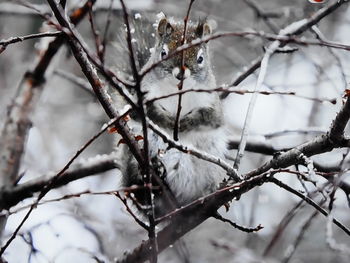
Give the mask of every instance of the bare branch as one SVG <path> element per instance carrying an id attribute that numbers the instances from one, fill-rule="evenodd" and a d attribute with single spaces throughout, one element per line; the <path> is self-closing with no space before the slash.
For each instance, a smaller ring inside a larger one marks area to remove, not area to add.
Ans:
<path id="1" fill-rule="evenodd" d="M 99 32 L 96 27 L 94 20 L 93 15 L 92 5 L 90 5 L 88 15 L 89 20 L 92 34 L 95 41 L 96 54 L 97 54 L 101 62 L 103 60 L 102 57 L 101 53 L 102 49 L 101 40 L 99 33 Z"/>
<path id="2" fill-rule="evenodd" d="M 74 56 L 93 89 L 96 96 L 115 126 L 137 161 L 142 175 L 146 175 L 144 182 L 145 191 L 149 191 L 149 204 L 153 211 L 148 210 L 149 227 L 130 210 L 129 203 L 136 200 L 133 196 L 119 196 L 125 202 L 126 208 L 136 221 L 149 232 L 149 240 L 143 243 L 133 252 L 125 255 L 121 262 L 157 261 L 157 254 L 208 218 L 214 216 L 218 208 L 230 201 L 239 199 L 241 195 L 257 186 L 271 182 L 294 194 L 326 216 L 326 212 L 309 197 L 289 187 L 273 177 L 276 173 L 287 172 L 297 175 L 302 184 L 309 176 L 305 173 L 297 171 L 280 168 L 298 164 L 307 165 L 312 175 L 323 176 L 333 183 L 333 195 L 339 185 L 350 199 L 349 185 L 341 181 L 333 171 L 344 172 L 345 154 L 340 166 L 328 173 L 313 172 L 314 168 L 321 167 L 309 157 L 338 148 L 350 146 L 350 139 L 343 133 L 350 117 L 350 98 L 344 97 L 344 106 L 336 117 L 328 133 L 324 133 L 305 143 L 296 147 L 279 149 L 268 142 L 249 142 L 247 136 L 255 100 L 258 94 L 269 95 L 276 94 L 280 95 L 301 96 L 291 92 L 266 91 L 258 90 L 262 87 L 267 71 L 267 66 L 272 54 L 279 51 L 289 43 L 305 46 L 311 45 L 346 50 L 350 50 L 350 46 L 329 41 L 324 38 L 306 40 L 297 37 L 347 1 L 335 1 L 307 18 L 290 25 L 279 35 L 254 32 L 224 33 L 186 43 L 186 27 L 185 25 L 183 44 L 175 53 L 181 52 L 183 56 L 185 50 L 201 43 L 221 37 L 229 36 L 261 38 L 272 42 L 265 55 L 254 62 L 254 64 L 236 79 L 237 85 L 260 67 L 260 72 L 255 91 L 244 91 L 253 95 L 240 142 L 232 141 L 231 148 L 239 148 L 235 167 L 239 168 L 239 162 L 244 151 L 253 151 L 274 156 L 268 163 L 250 172 L 242 179 L 232 166 L 221 159 L 177 142 L 177 123 L 174 129 L 174 140 L 146 117 L 145 110 L 147 103 L 141 89 L 141 80 L 158 62 L 138 72 L 134 55 L 128 18 L 128 13 L 122 0 L 123 11 L 118 14 L 123 15 L 127 29 L 127 41 L 134 81 L 130 82 L 119 78 L 104 65 L 104 49 L 110 17 L 107 20 L 103 44 L 97 35 L 90 4 L 91 25 L 95 36 L 98 57 L 86 44 L 67 16 L 65 9 L 66 0 L 62 0 L 59 4 L 53 0 L 47 0 L 51 7 L 58 22 L 50 17 L 45 17 L 49 23 L 62 32 L 60 45 L 66 41 Z M 152 179 L 157 181 L 156 173 L 149 160 L 148 141 L 147 137 L 149 128 L 169 146 L 220 166 L 228 172 L 233 180 L 224 181 L 218 191 L 177 209 L 160 218 L 154 218 L 154 212 Z M 0 177 L 12 170 L 14 177 L 4 182 L 5 186 L 0 193 L 0 207 L 8 208 L 39 191 L 39 196 L 13 234 L 10 239 L 14 238 L 35 207 L 47 192 L 51 189 L 89 175 L 89 170 L 81 170 L 84 174 L 74 174 L 77 170 L 67 170 L 76 155 L 59 174 L 50 178 L 18 185 L 18 168 L 0 171 Z M 22 96 L 20 101 L 15 102 L 13 108 L 23 105 L 25 100 L 29 100 L 27 107 L 18 111 L 28 123 L 24 123 L 23 133 L 16 132 L 15 128 L 8 129 L 4 137 L 11 138 L 8 134 L 14 131 L 13 136 L 19 139 L 19 146 L 10 143 L 5 145 L 0 137 L 0 147 L 5 146 L 4 154 L 12 158 L 0 158 L 0 167 L 4 168 L 19 165 L 23 151 L 27 132 L 30 126 L 29 116 L 38 96 L 28 93 L 27 97 Z M 107 93 L 107 88 L 97 74 L 96 68 L 104 79 L 122 95 L 142 121 L 143 142 L 138 142 L 128 127 L 127 122 L 117 111 L 114 103 Z M 24 81 L 31 87 L 30 92 L 38 92 L 34 88 L 42 87 L 47 66 L 51 58 L 44 61 L 38 72 L 29 72 Z M 181 90 L 180 85 L 178 92 L 157 98 L 152 101 L 175 95 L 179 97 L 177 118 L 181 117 L 181 96 L 187 92 L 222 92 L 222 97 L 230 93 L 238 93 L 242 91 L 230 91 L 227 84 L 211 91 Z M 252 0 L 244 0 L 255 12 L 269 23 L 271 18 Z M 229 220 L 220 218 L 224 221 L 245 231 L 254 231 L 260 228 L 244 228 Z M 349 235 L 350 231 L 338 221 L 328 216 L 330 220 Z M 137 98 L 130 97 L 126 87 L 136 90 Z M 11 147 L 16 150 L 15 164 L 10 162 L 14 160 L 8 151 Z M 315 101 L 336 103 L 333 100 L 303 97 Z M 19 126 L 21 119 L 18 120 L 9 115 L 9 119 Z M 103 170 L 101 162 L 89 168 Z M 161 222 L 163 229 L 157 233 L 155 226 Z M 185 24 L 194 0 L 189 0 L 190 4 Z M 2 255 L 11 240 L 0 251 Z M 115 163 L 108 163 L 108 169 L 114 167 Z M 33 240 L 27 238 L 28 244 L 32 246 Z M 108 10 L 110 16 L 112 7 L 112 0 Z M 330 186 L 329 181 L 323 185 Z M 56 201 L 71 197 L 67 196 Z M 170 54 L 165 60 L 175 54 Z M 331 197 L 331 204 L 335 198 Z M 3 212 L 0 216 L 7 216 Z M 271 27 L 272 31 L 277 28 Z"/>
<path id="3" fill-rule="evenodd" d="M 160 252 L 196 226 L 200 224 L 208 218 L 215 215 L 217 209 L 232 199 L 239 198 L 243 194 L 257 186 L 258 186 L 266 182 L 272 182 L 278 184 L 280 187 L 279 181 L 272 176 L 273 171 L 271 171 L 251 178 L 227 187 L 220 189 L 213 193 L 198 199 L 189 204 L 170 213 L 162 218 L 162 222 L 165 218 L 170 220 L 169 224 L 157 234 L 158 243 Z M 115 262 L 119 263 L 134 262 L 145 262 L 149 257 L 149 240 L 144 242 L 131 253 L 129 254 L 125 254 L 123 258 Z M 313 201 L 309 198 L 305 196 L 287 186 L 286 190 L 295 194 L 314 207 L 320 212 L 326 216 L 329 214 L 321 208 Z M 334 223 L 350 236 L 350 230 L 343 225 L 338 220 L 334 219 Z"/>
<path id="4" fill-rule="evenodd" d="M 289 186 L 285 184 L 279 180 L 273 177 L 272 177 L 268 180 L 271 182 L 275 184 L 293 194 L 299 197 L 303 200 L 307 202 L 309 205 L 313 206 L 316 210 L 322 214 L 327 217 L 329 214 L 328 212 L 315 202 L 311 199 L 309 197 L 305 196 L 299 192 Z M 346 234 L 350 236 L 350 229 L 349 229 L 335 218 L 334 217 L 332 222 L 345 232 Z"/>
<path id="5" fill-rule="evenodd" d="M 94 91 L 99 101 L 107 114 L 110 118 L 119 117 L 118 113 L 115 108 L 112 104 L 112 102 L 95 70 L 88 60 L 87 56 L 76 36 L 75 31 L 71 28 L 69 23 L 65 19 L 61 9 L 52 0 L 48 0 L 49 3 L 58 21 L 62 27 L 66 28 L 70 33 L 65 35 L 70 39 L 69 43 L 74 55 L 82 70 L 84 74 L 88 80 Z M 124 119 L 119 119 L 116 125 L 118 132 L 123 138 L 138 162 L 143 164 L 143 156 L 134 137 L 130 132 L 128 127 Z"/>
<path id="6" fill-rule="evenodd" d="M 96 156 L 96 158 L 91 158 L 85 162 L 80 164 L 75 168 L 67 171 L 60 176 L 52 187 L 54 189 L 65 185 L 73 181 L 89 176 L 96 175 L 109 170 L 119 168 L 119 166 L 116 162 L 116 156 L 113 154 L 105 156 Z M 47 175 L 32 181 L 12 187 L 7 187 L 3 188 L 1 192 L 0 203 L 0 208 L 4 209 L 8 209 L 13 206 L 17 204 L 27 198 L 32 197 L 35 193 L 39 192 L 47 185 L 53 180 L 52 175 Z"/>
<path id="7" fill-rule="evenodd" d="M 226 188 L 221 189 L 204 197 L 200 198 L 189 204 L 179 209 L 175 210 L 177 213 L 171 213 L 171 220 L 168 225 L 164 227 L 161 231 L 157 233 L 157 238 L 159 246 L 159 252 L 163 251 L 166 248 L 188 232 L 207 219 L 215 214 L 217 209 L 224 204 L 236 197 L 236 198 L 267 180 L 266 175 L 260 175 L 243 182 L 238 183 Z M 150 256 L 149 246 L 151 241 L 147 240 L 139 245 L 133 252 L 125 254 L 122 258 L 116 261 L 118 263 L 133 263 L 146 261 Z M 167 216 L 163 217 L 167 219 Z"/>
<path id="8" fill-rule="evenodd" d="M 249 132 L 250 123 L 251 123 L 253 112 L 257 98 L 258 93 L 261 89 L 266 76 L 268 63 L 270 58 L 274 52 L 278 49 L 280 45 L 280 41 L 275 41 L 268 47 L 263 58 L 261 62 L 259 75 L 255 87 L 254 92 L 249 103 L 249 104 L 243 128 L 241 135 L 241 138 L 236 156 L 234 164 L 234 168 L 239 171 L 240 162 L 244 154 L 245 149 Z"/>
<path id="9" fill-rule="evenodd" d="M 275 232 L 270 241 L 266 247 L 263 253 L 263 256 L 266 257 L 271 251 L 274 246 L 274 245 L 278 244 L 277 242 L 280 237 L 281 237 L 283 232 L 286 230 L 288 225 L 294 217 L 298 211 L 302 208 L 305 203 L 303 200 L 300 200 L 292 209 L 287 212 L 278 225 Z"/>
<path id="10" fill-rule="evenodd" d="M 63 196 L 57 198 L 44 200 L 41 201 L 37 204 L 35 205 L 39 206 L 50 203 L 57 202 L 70 199 L 77 198 L 78 198 L 85 195 L 93 195 L 97 196 L 104 195 L 111 195 L 115 196 L 116 192 L 126 192 L 131 193 L 138 190 L 147 188 L 150 186 L 138 186 L 134 185 L 136 186 L 127 187 L 114 190 L 106 191 L 99 191 L 95 192 L 88 190 L 76 193 L 71 194 L 67 194 Z M 7 215 L 11 215 L 19 212 L 20 211 L 30 208 L 33 204 L 34 203 L 27 205 L 12 209 L 7 214 Z M 159 188 L 153 187 L 154 189 L 158 189 Z"/>
<path id="11" fill-rule="evenodd" d="M 274 18 L 281 16 L 280 14 L 273 13 L 273 14 L 265 12 L 256 4 L 254 0 L 244 0 L 245 3 L 255 12 L 257 17 L 260 18 L 262 18 L 268 27 L 275 33 L 277 33 L 279 30 L 278 26 L 272 21 L 271 20 L 272 14 Z"/>
<path id="12" fill-rule="evenodd" d="M 58 31 L 54 32 L 48 32 L 33 34 L 28 35 L 24 36 L 16 37 L 12 37 L 8 39 L 4 40 L 0 40 L 0 54 L 5 50 L 8 45 L 24 41 L 30 39 L 42 38 L 47 37 L 56 37 L 62 34 L 62 32 Z"/>
<path id="13" fill-rule="evenodd" d="M 92 143 L 101 135 L 111 126 L 113 125 L 126 115 L 131 110 L 127 108 L 126 107 L 125 112 L 120 115 L 120 117 L 112 119 L 109 123 L 104 125 L 101 129 L 101 131 L 96 134 L 85 144 L 79 149 L 76 153 L 58 173 L 41 189 L 40 193 L 37 198 L 36 202 L 32 205 L 22 220 L 3 247 L 1 248 L 0 252 L 0 256 L 5 252 L 7 248 L 15 238 L 20 230 L 35 208 L 40 201 L 52 188 L 60 177 L 68 170 L 70 166 L 85 149 Z"/>
<path id="14" fill-rule="evenodd" d="M 44 75 L 52 59 L 66 39 L 61 35 L 50 43 L 47 49 L 43 54 L 33 70 L 26 73 L 23 77 L 19 87 L 18 88 L 14 102 L 11 106 L 6 117 L 5 122 L 0 139 L 0 148 L 2 149 L 0 161 L 0 186 L 11 185 L 16 179 L 19 169 L 24 147 L 26 140 L 28 131 L 31 126 L 30 116 L 35 109 L 35 106 L 42 92 L 43 86 L 45 79 Z M 70 17 L 73 24 L 76 24 L 83 18 L 87 11 L 87 3 L 84 6 L 72 12 Z"/>
<path id="15" fill-rule="evenodd" d="M 73 74 L 70 73 L 62 70 L 58 70 L 58 69 L 52 73 L 63 78 L 64 79 L 68 80 L 73 83 L 79 87 L 83 90 L 87 92 L 95 98 L 95 94 L 91 88 L 88 82 L 84 79 L 78 77 Z"/>
<path id="16" fill-rule="evenodd" d="M 262 91 L 248 90 L 240 89 L 234 90 L 221 87 L 217 87 L 219 88 L 211 89 L 191 89 L 181 90 L 173 93 L 169 93 L 169 94 L 157 97 L 155 97 L 146 101 L 145 100 L 145 104 L 150 104 L 154 102 L 155 101 L 163 99 L 182 94 L 195 92 L 202 93 L 223 92 L 238 94 L 238 95 L 251 94 L 257 93 L 261 95 L 267 95 L 265 96 L 274 95 L 293 96 L 304 99 L 309 100 L 315 101 L 316 102 L 323 103 L 327 102 L 332 104 L 336 104 L 336 99 L 320 98 L 315 98 L 302 95 L 295 93 L 297 92 L 291 91 L 275 91 L 260 90 Z"/>
<path id="17" fill-rule="evenodd" d="M 236 228 L 241 231 L 249 233 L 261 231 L 259 230 L 263 229 L 263 225 L 262 227 L 260 224 L 256 227 L 254 228 L 250 228 L 238 225 L 237 223 L 233 222 L 230 220 L 221 216 L 221 215 L 217 213 L 213 217 L 219 220 L 220 221 L 227 223 L 229 223 L 232 227 Z"/>
<path id="18" fill-rule="evenodd" d="M 326 134 L 327 130 L 326 128 L 318 127 L 305 127 L 307 128 L 293 129 L 288 129 L 277 131 L 271 132 L 263 135 L 265 138 L 270 139 L 275 137 L 288 135 L 291 134 L 312 135 L 310 134 L 318 135 L 322 134 Z"/>
<path id="19" fill-rule="evenodd" d="M 177 109 L 174 126 L 173 133 L 173 137 L 176 142 L 179 138 L 178 139 L 179 126 L 180 116 L 182 108 L 182 94 L 178 94 L 178 102 Z M 181 41 L 181 46 L 183 46 L 187 41 L 186 34 L 187 36 L 187 28 L 189 17 L 191 10 L 193 4 L 195 0 L 190 0 L 186 15 L 185 14 L 184 23 L 184 28 L 183 35 Z M 184 77 L 185 67 L 185 58 L 183 50 L 181 53 L 181 64 L 180 73 L 182 77 L 177 87 L 180 92 L 183 88 Z"/>
<path id="20" fill-rule="evenodd" d="M 140 170 L 144 178 L 144 183 L 152 185 L 152 177 L 150 163 L 148 139 L 148 128 L 146 120 L 146 113 L 144 105 L 144 93 L 141 89 L 141 78 L 137 69 L 135 57 L 132 42 L 131 32 L 130 28 L 128 11 L 123 0 L 120 0 L 122 7 L 124 15 L 124 22 L 126 26 L 127 31 L 126 38 L 128 48 L 129 56 L 133 77 L 135 84 L 133 88 L 136 90 L 138 107 L 139 108 L 138 112 L 140 116 L 141 120 L 143 136 L 143 154 L 144 162 L 140 166 Z M 151 254 L 150 263 L 157 263 L 158 259 L 158 245 L 156 237 L 155 222 L 155 215 L 154 196 L 150 186 L 148 193 L 147 201 L 151 208 L 150 214 L 148 212 L 149 227 L 147 228 L 148 232 L 149 239 L 151 242 Z M 134 216 L 133 216 L 136 221 L 140 224 L 139 220 Z M 124 204 L 126 205 L 126 199 Z M 154 176 L 157 177 L 156 173 Z"/>
<path id="21" fill-rule="evenodd" d="M 325 135 L 319 136 L 308 142 L 298 146 L 286 152 L 274 157 L 273 159 L 266 163 L 262 166 L 248 173 L 246 176 L 250 177 L 267 171 L 272 168 L 287 167 L 291 165 L 296 164 L 300 162 L 300 157 L 299 159 L 301 153 L 309 157 L 310 156 L 330 151 L 336 148 L 349 147 L 350 143 L 343 135 L 345 127 L 349 120 L 350 116 L 350 100 L 348 98 L 343 107 L 334 120 L 330 129 L 330 132 Z"/>
<path id="22" fill-rule="evenodd" d="M 113 4 L 113 0 L 110 0 L 110 4 L 108 10 L 107 18 L 105 28 L 101 45 L 102 45 L 102 47 L 100 59 L 103 65 L 104 61 L 107 44 L 107 39 L 108 33 L 112 19 L 112 12 Z"/>
<path id="23" fill-rule="evenodd" d="M 345 244 L 337 243 L 333 236 L 332 224 L 333 220 L 333 216 L 330 210 L 330 214 L 329 214 L 326 226 L 326 241 L 329 247 L 333 250 L 341 253 L 346 255 L 350 255 L 350 251 L 348 246 Z"/>
<path id="24" fill-rule="evenodd" d="M 282 260 L 283 263 L 288 263 L 291 258 L 296 250 L 296 249 L 300 243 L 303 238 L 305 234 L 305 233 L 310 226 L 311 224 L 318 214 L 318 212 L 316 211 L 314 211 L 305 222 L 302 226 L 297 237 L 293 243 L 294 244 L 289 245 L 287 248 L 285 252 L 284 257 Z"/>
<path id="25" fill-rule="evenodd" d="M 255 187 L 261 185 L 266 182 L 272 182 L 279 186 L 296 195 L 319 211 L 319 212 L 328 217 L 328 212 L 316 204 L 314 201 L 276 179 L 271 175 L 279 171 L 271 171 L 245 180 L 219 190 L 195 201 L 170 213 L 159 219 L 160 220 L 170 219 L 169 224 L 157 234 L 159 249 L 159 253 L 189 231 L 207 219 L 215 214 L 217 209 L 232 199 L 238 199 L 241 195 Z M 143 262 L 149 258 L 149 241 L 144 242 L 131 253 L 125 255 L 122 259 L 115 261 L 119 263 L 136 262 Z M 350 230 L 336 219 L 333 219 L 333 222 L 346 233 L 350 236 Z"/>
<path id="26" fill-rule="evenodd" d="M 309 45 L 322 46 L 345 50 L 348 51 L 350 47 L 349 45 L 333 42 L 322 40 L 303 39 L 295 37 L 293 34 L 295 28 L 291 27 L 291 25 L 297 25 L 294 27 L 300 26 L 305 20 L 301 20 L 293 23 L 284 29 L 286 34 L 279 35 L 269 34 L 262 32 L 252 31 L 230 32 L 213 34 L 213 35 L 194 40 L 190 43 L 185 44 L 180 46 L 173 52 L 162 58 L 145 68 L 140 71 L 140 77 L 141 79 L 147 74 L 161 63 L 186 50 L 199 45 L 206 42 L 225 37 L 236 37 L 245 38 L 249 36 L 255 36 L 267 39 L 273 41 L 281 41 L 281 46 L 275 51 L 279 51 L 281 47 L 288 43 L 293 43 L 306 46 Z M 260 67 L 263 56 L 251 62 L 250 67 L 246 68 L 243 72 L 239 73 L 237 78 L 230 84 L 225 84 L 220 87 L 225 88 L 236 86 L 240 84 L 244 80 L 253 73 Z M 220 98 L 223 99 L 227 98 L 226 92 L 221 94 Z M 288 35 L 287 32 L 291 32 Z"/>
<path id="27" fill-rule="evenodd" d="M 241 180 L 239 176 L 235 170 L 231 167 L 231 165 L 226 162 L 218 157 L 210 155 L 209 153 L 206 153 L 194 148 L 189 146 L 185 146 L 178 142 L 173 140 L 169 137 L 165 131 L 164 131 L 149 119 L 147 117 L 148 124 L 150 128 L 151 129 L 159 136 L 163 139 L 163 141 L 169 145 L 169 147 L 172 147 L 177 149 L 181 151 L 182 152 L 193 155 L 199 158 L 215 164 L 221 167 L 225 170 L 226 170 L 229 176 L 236 181 L 240 181 Z"/>
<path id="28" fill-rule="evenodd" d="M 291 29 L 288 35 L 298 35 L 304 32 L 320 21 L 325 17 L 336 10 L 338 8 L 344 4 L 346 4 L 349 2 L 346 0 L 339 0 L 330 5 L 326 6 L 313 14 L 312 16 L 307 19 L 304 19 L 297 22 L 292 23 L 294 24 L 299 23 L 299 25 L 292 28 Z M 236 86 L 239 84 L 250 75 L 258 68 L 259 68 L 261 64 L 262 58 L 260 58 L 251 63 L 253 64 L 248 68 L 235 79 L 229 86 Z M 220 97 L 221 99 L 225 99 L 229 94 L 230 93 L 222 93 Z"/>
<path id="29" fill-rule="evenodd" d="M 130 207 L 127 202 L 127 198 L 126 197 L 122 197 L 119 193 L 120 192 L 115 192 L 114 195 L 119 198 L 124 205 L 130 215 L 133 217 L 137 224 L 138 224 L 147 231 L 151 231 L 149 229 L 150 227 L 145 224 L 142 220 L 137 217 Z"/>

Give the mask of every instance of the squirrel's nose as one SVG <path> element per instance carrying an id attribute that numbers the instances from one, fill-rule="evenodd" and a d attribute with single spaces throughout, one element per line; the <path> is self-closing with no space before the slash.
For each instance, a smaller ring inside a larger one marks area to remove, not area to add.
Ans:
<path id="1" fill-rule="evenodd" d="M 187 66 L 183 66 L 183 71 L 181 71 L 179 67 L 174 68 L 172 72 L 173 76 L 179 80 L 183 80 L 189 77 L 191 73 Z"/>

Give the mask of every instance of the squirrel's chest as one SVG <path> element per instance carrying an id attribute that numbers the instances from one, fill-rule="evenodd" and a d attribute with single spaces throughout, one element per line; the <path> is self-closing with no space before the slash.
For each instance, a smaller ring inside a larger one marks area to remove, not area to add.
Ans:
<path id="1" fill-rule="evenodd" d="M 178 88 L 178 82 L 171 79 L 163 79 L 163 80 L 155 82 L 152 84 L 147 84 L 144 88 L 147 92 L 147 99 L 152 99 L 160 97 L 166 97 L 164 98 L 160 99 L 156 102 L 162 109 L 166 111 L 171 115 L 175 116 L 177 113 L 179 101 L 179 95 L 175 94 L 180 92 Z M 206 107 L 209 105 L 213 104 L 215 99 L 212 94 L 200 92 L 194 92 L 193 91 L 182 94 L 181 103 L 181 114 L 183 115 L 188 113 L 196 108 Z M 190 79 L 186 79 L 183 84 L 182 90 L 185 91 L 191 89 L 205 89 L 207 88 Z"/>
<path id="2" fill-rule="evenodd" d="M 226 173 L 221 167 L 193 156 L 189 154 L 181 152 L 176 149 L 167 150 L 168 145 L 163 142 L 159 137 L 155 135 L 149 136 L 151 155 L 157 155 L 164 166 L 166 173 L 165 179 L 176 198 L 181 203 L 186 203 L 204 195 L 208 194 L 216 189 L 218 185 L 223 179 Z M 214 131 L 204 132 L 191 132 L 180 142 L 185 145 L 194 146 L 195 148 L 214 155 L 223 158 L 226 152 L 226 138 L 223 129 L 218 129 Z"/>

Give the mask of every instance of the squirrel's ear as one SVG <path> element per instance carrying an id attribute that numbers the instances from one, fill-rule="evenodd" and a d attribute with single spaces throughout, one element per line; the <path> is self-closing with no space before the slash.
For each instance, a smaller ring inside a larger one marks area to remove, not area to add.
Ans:
<path id="1" fill-rule="evenodd" d="M 170 35 L 174 30 L 172 26 L 168 21 L 166 17 L 163 17 L 159 22 L 158 26 L 158 30 L 157 30 L 160 37 L 163 37 L 165 35 Z"/>
<path id="2" fill-rule="evenodd" d="M 196 32 L 199 38 L 200 37 L 201 37 L 211 34 L 212 32 L 211 26 L 205 21 L 206 22 L 199 22 L 198 26 L 197 27 Z"/>

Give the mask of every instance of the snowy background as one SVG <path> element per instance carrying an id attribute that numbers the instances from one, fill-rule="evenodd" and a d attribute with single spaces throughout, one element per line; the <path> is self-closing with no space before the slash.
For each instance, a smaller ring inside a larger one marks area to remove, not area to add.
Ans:
<path id="1" fill-rule="evenodd" d="M 250 130 L 250 139 L 269 142 L 277 148 L 295 146 L 327 130 L 342 104 L 342 96 L 349 82 L 350 52 L 314 46 L 299 46 L 291 45 L 300 49 L 293 53 L 274 55 L 271 60 L 263 89 L 270 91 L 292 91 L 309 98 L 336 99 L 338 103 L 319 102 L 294 96 L 271 95 L 267 96 L 259 95 Z M 134 222 L 118 199 L 111 195 L 83 195 L 77 198 L 40 205 L 33 213 L 4 255 L 8 262 L 111 262 L 122 255 L 125 250 L 133 250 L 148 234 Z M 99 104 L 86 92 L 60 76 L 57 72 L 68 72 L 82 77 L 80 69 L 67 49 L 63 48 L 50 66 L 45 87 L 35 114 L 32 118 L 33 124 L 29 134 L 25 154 L 20 171 L 24 174 L 20 184 L 61 169 L 80 147 L 98 131 L 107 118 Z M 261 262 L 262 254 L 283 217 L 299 202 L 298 198 L 273 185 L 266 184 L 242 196 L 240 200 L 231 204 L 230 212 L 221 211 L 225 216 L 242 225 L 250 226 L 263 225 L 264 229 L 255 234 L 242 233 L 226 224 L 213 219 L 208 220 L 185 237 L 185 247 L 181 251 L 171 248 L 160 255 L 160 262 L 184 262 L 181 255 L 186 254 L 190 262 Z M 255 59 L 261 55 L 268 42 L 258 37 L 240 38 L 215 39 L 211 44 L 213 68 L 219 85 L 228 83 Z M 215 32 L 258 30 L 271 31 L 243 0 L 230 1 L 218 0 L 199 0 L 194 3 L 191 18 L 207 17 L 216 23 Z M 0 120 L 5 118 L 7 107 L 15 95 L 16 87 L 24 73 L 33 66 L 36 59 L 36 39 L 10 45 L 0 56 Z M 327 220 L 319 214 L 312 222 L 290 262 L 349 262 L 349 256 L 330 249 L 325 242 Z M 16 8 L 15 12 L 8 11 L 14 6 L 3 0 L 0 4 L 0 39 L 29 34 L 39 31 L 43 20 L 35 15 L 26 13 L 27 8 Z M 308 17 L 323 6 L 311 4 L 306 0 L 266 0 L 257 2 L 262 9 L 281 15 L 271 20 L 281 29 L 294 21 Z M 44 199 L 48 200 L 85 191 L 98 192 L 118 189 L 119 171 L 115 169 L 106 173 L 82 179 L 50 192 Z M 324 19 L 318 26 L 328 40 L 350 45 L 350 7 L 346 4 Z M 189 1 L 130 0 L 125 2 L 129 8 L 150 19 L 162 10 L 166 15 L 184 18 Z M 297 212 L 291 223 L 265 260 L 269 262 L 279 262 L 299 233 L 300 228 L 315 210 L 304 204 Z M 251 95 L 231 94 L 224 102 L 227 125 L 233 138 L 239 138 Z M 81 163 L 113 151 L 113 135 L 105 133 L 80 156 Z M 350 226 L 350 215 L 346 197 L 342 191 L 337 191 L 336 196 L 334 216 L 346 225 Z M 242 161 L 241 171 L 246 173 L 272 157 L 247 152 Z M 313 158 L 321 163 L 330 166 L 338 165 L 347 151 L 338 150 Z M 9 216 L 3 239 L 7 240 L 22 218 L 26 209 Z M 101 9 L 109 7 L 110 1 L 97 0 L 95 19 L 102 30 L 106 19 L 106 12 Z M 115 42 L 121 29 L 121 11 L 115 11 L 111 27 L 111 41 Z M 84 20 L 78 29 L 88 43 L 93 47 L 92 37 L 88 21 Z M 303 189 L 295 175 L 286 175 L 278 177 L 296 189 Z M 350 238 L 333 225 L 334 236 L 338 242 L 350 245 Z M 257 75 L 253 74 L 236 88 L 253 90 Z M 306 130 L 314 132 L 303 133 L 297 132 L 269 137 L 264 135 L 287 130 Z M 123 63 L 111 54 L 107 62 L 113 67 Z M 14 211 L 34 201 L 28 199 L 10 210 Z M 311 39 L 315 36 L 308 31 L 304 36 Z M 224 244 L 230 246 L 229 250 L 214 244 Z M 79 1 L 68 1 L 69 6 L 75 6 Z M 349 163 L 345 160 L 343 168 L 349 168 Z M 113 55 L 113 44 L 107 50 Z M 32 1 L 41 5 L 46 1 Z M 119 8 L 119 2 L 115 1 L 115 7 Z"/>

